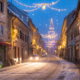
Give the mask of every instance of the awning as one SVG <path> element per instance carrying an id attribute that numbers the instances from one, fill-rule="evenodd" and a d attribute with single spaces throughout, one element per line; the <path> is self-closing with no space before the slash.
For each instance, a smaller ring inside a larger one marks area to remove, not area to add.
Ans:
<path id="1" fill-rule="evenodd" d="M 11 47 L 11 44 L 9 42 L 1 41 L 0 40 L 0 45 L 5 46 Z"/>

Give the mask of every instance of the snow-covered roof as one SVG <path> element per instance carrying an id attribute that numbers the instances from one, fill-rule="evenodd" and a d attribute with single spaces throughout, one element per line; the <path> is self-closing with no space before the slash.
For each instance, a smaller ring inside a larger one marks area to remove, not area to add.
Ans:
<path id="1" fill-rule="evenodd" d="M 74 10 L 70 13 L 68 15 L 65 19 L 67 19 L 67 26 L 66 27 L 68 28 L 70 24 L 71 24 L 75 17 L 75 15 L 76 9 Z"/>
<path id="2" fill-rule="evenodd" d="M 78 0 L 78 5 L 76 9 L 72 11 L 71 13 L 69 14 L 69 16 L 66 17 L 69 19 L 67 25 L 68 28 L 66 32 L 69 30 L 70 27 L 71 27 L 71 25 L 74 23 L 75 20 L 76 20 L 76 18 L 78 17 L 78 14 L 80 9 L 80 0 Z M 70 19 L 69 18 L 70 18 Z M 69 22 L 70 21 L 70 22 Z"/>
<path id="3" fill-rule="evenodd" d="M 22 11 L 9 2 L 8 3 L 8 10 L 20 20 L 29 28 L 30 28 L 28 24 L 28 22 L 30 19 L 30 18 L 27 13 L 26 13 L 23 11 Z"/>

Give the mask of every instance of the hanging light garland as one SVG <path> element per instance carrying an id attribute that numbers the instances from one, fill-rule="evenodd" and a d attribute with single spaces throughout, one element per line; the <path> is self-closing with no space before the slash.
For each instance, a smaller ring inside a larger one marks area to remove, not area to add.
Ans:
<path id="1" fill-rule="evenodd" d="M 28 12 L 37 10 L 38 9 L 41 7 L 42 7 L 42 10 L 45 10 L 46 8 L 47 7 L 51 9 L 59 11 L 64 11 L 68 9 L 60 9 L 49 7 L 56 4 L 60 1 L 58 0 L 55 2 L 50 3 L 46 3 L 34 4 L 36 3 L 32 4 L 35 6 L 30 6 L 23 4 L 20 2 L 16 0 L 13 1 L 15 1 L 19 4 L 26 7 L 32 8 L 36 8 L 36 9 L 29 10 L 25 10 L 23 11 L 28 11 Z"/>
<path id="2" fill-rule="evenodd" d="M 20 2 L 16 0 L 13 1 L 15 1 L 19 4 L 26 7 L 33 8 L 38 7 L 36 6 L 30 6 L 23 4 Z"/>
<path id="3" fill-rule="evenodd" d="M 25 10 L 23 11 L 28 11 L 29 12 L 34 11 L 40 8 L 41 6 L 37 8 L 32 10 Z"/>

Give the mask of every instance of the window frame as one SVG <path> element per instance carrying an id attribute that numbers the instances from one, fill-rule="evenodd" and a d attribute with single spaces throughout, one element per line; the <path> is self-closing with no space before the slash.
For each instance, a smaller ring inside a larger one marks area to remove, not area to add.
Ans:
<path id="1" fill-rule="evenodd" d="M 5 26 L 1 25 L 1 30 L 0 34 L 3 35 L 4 35 L 4 27 Z M 3 29 L 3 30 L 2 31 L 2 29 Z"/>
<path id="2" fill-rule="evenodd" d="M 0 12 L 4 13 L 4 4 L 1 0 L 0 3 Z"/>

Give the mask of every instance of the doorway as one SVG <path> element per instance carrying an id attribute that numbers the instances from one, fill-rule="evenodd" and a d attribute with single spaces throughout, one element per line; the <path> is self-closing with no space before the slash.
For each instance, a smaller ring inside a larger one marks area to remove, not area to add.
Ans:
<path id="1" fill-rule="evenodd" d="M 18 49 L 18 63 L 20 60 L 19 50 L 19 46 Z"/>
<path id="2" fill-rule="evenodd" d="M 23 48 L 21 49 L 22 57 L 22 62 L 24 58 L 23 52 Z"/>
<path id="3" fill-rule="evenodd" d="M 4 46 L 0 46 L 0 62 L 3 62 L 4 63 L 6 59 L 6 55 L 5 48 Z"/>

